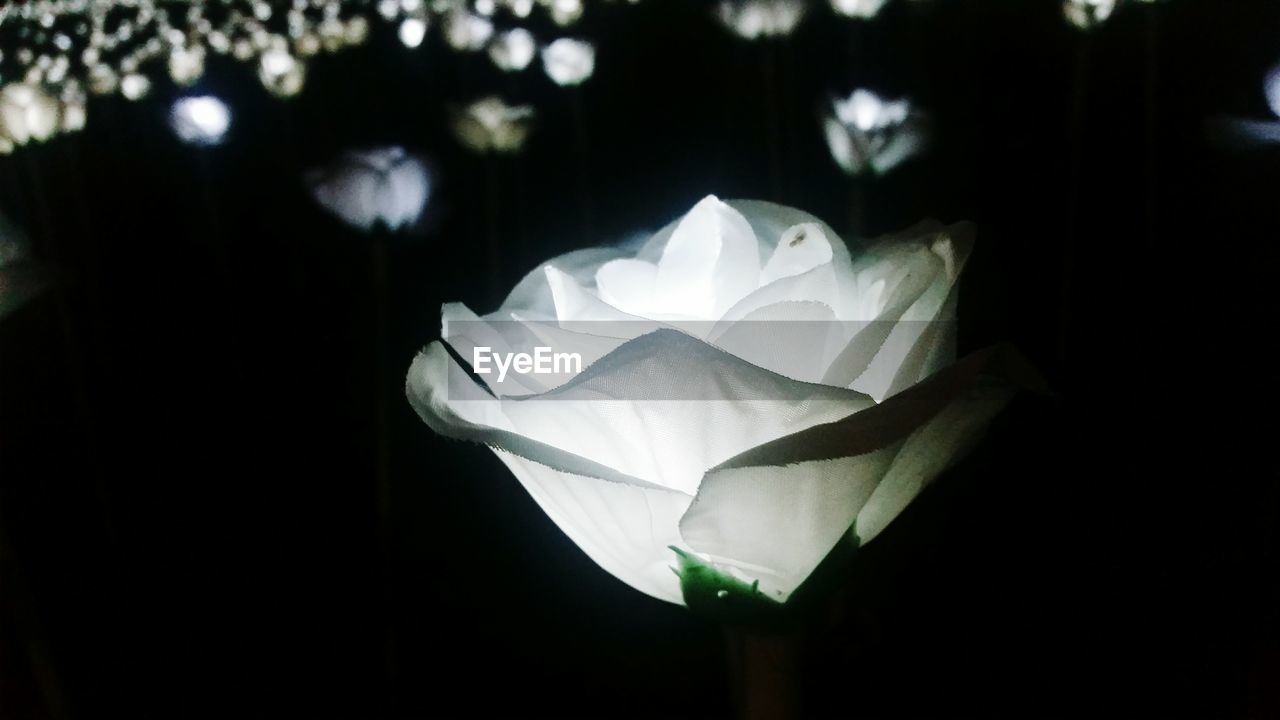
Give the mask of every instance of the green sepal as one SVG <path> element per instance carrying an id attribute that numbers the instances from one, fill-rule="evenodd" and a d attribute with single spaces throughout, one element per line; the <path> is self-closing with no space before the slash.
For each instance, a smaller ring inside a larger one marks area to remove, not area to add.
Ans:
<path id="1" fill-rule="evenodd" d="M 725 624 L 751 626 L 776 625 L 785 621 L 784 605 L 768 597 L 758 589 L 759 580 L 749 584 L 720 571 L 694 555 L 674 546 L 669 546 L 678 558 L 679 568 L 671 568 L 680 579 L 683 598 L 687 606 L 697 614 Z"/>
<path id="2" fill-rule="evenodd" d="M 671 568 L 680 579 L 683 598 L 689 609 L 700 616 L 728 625 L 763 630 L 795 626 L 808 614 L 817 610 L 834 591 L 847 581 L 849 570 L 861 542 L 853 526 L 800 586 L 796 588 L 785 603 L 773 599 L 759 590 L 759 580 L 748 583 L 721 571 L 691 553 L 674 546 L 668 546 L 677 556 L 679 568 Z"/>

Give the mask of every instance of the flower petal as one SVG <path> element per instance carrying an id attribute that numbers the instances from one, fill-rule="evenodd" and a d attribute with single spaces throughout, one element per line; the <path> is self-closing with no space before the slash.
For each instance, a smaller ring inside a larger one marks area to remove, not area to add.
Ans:
<path id="1" fill-rule="evenodd" d="M 714 196 L 707 196 L 679 221 L 663 251 L 655 283 L 655 298 L 660 305 L 655 310 L 667 314 L 689 315 L 706 319 L 718 319 L 731 306 L 758 286 L 760 265 L 757 241 L 749 223 L 740 213 Z"/>
<path id="2" fill-rule="evenodd" d="M 1035 385 L 1018 358 L 999 346 L 980 351 L 916 386 L 876 406 L 832 423 L 816 426 L 748 450 L 709 471 L 680 527 L 688 546 L 743 574 L 755 573 L 770 596 L 783 600 L 805 579 L 855 522 L 860 541 L 866 543 L 881 531 L 935 477 L 957 460 L 1011 395 L 1015 384 Z"/>
<path id="3" fill-rule="evenodd" d="M 467 421 L 509 430 L 517 437 L 488 437 L 480 440 L 541 462 L 541 456 L 522 449 L 524 442 L 558 450 L 575 458 L 611 469 L 613 475 L 693 494 L 707 469 L 751 447 L 813 425 L 841 418 L 871 405 L 870 399 L 853 391 L 798 382 L 765 370 L 675 330 L 658 330 L 624 344 L 557 389 L 534 397 L 496 399 L 457 386 L 475 383 L 465 375 L 449 377 L 440 369 L 433 376 L 411 375 L 411 389 L 417 387 L 418 403 L 435 415 L 473 414 Z M 573 470 L 560 458 L 555 465 L 574 473 L 603 477 L 602 471 Z M 460 391 L 466 401 L 461 409 L 453 399 Z M 433 398 L 445 406 L 436 408 L 423 400 Z"/>
<path id="4" fill-rule="evenodd" d="M 497 449 L 499 456 L 550 519 L 599 566 L 632 587 L 661 600 L 683 605 L 678 578 L 671 572 L 669 546 L 680 542 L 678 523 L 691 501 L 690 496 L 680 493 L 625 484 L 603 482 L 595 478 L 566 473 Z"/>

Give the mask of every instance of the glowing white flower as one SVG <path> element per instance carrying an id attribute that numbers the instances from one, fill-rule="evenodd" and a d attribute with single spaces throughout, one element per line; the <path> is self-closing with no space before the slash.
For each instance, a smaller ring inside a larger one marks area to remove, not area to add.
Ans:
<path id="1" fill-rule="evenodd" d="M 740 37 L 750 40 L 766 37 L 786 36 L 792 33 L 806 13 L 808 7 L 803 0 L 722 0 L 717 7 L 717 17 L 731 31 Z"/>
<path id="2" fill-rule="evenodd" d="M 593 46 L 589 42 L 567 38 L 561 38 L 546 46 L 541 53 L 544 71 L 557 85 L 565 86 L 578 85 L 590 78 L 594 70 L 595 54 Z"/>
<path id="3" fill-rule="evenodd" d="M 424 421 L 438 433 L 489 445 L 554 522 L 596 563 L 629 585 L 656 598 L 713 611 L 717 603 L 784 601 L 838 545 L 869 542 L 973 442 L 1010 395 L 1009 385 L 984 376 L 1000 356 L 991 350 L 953 362 L 954 318 L 958 279 L 972 245 L 963 228 L 928 227 L 872 246 L 854 257 L 830 227 L 804 212 L 763 202 L 724 203 L 710 196 L 645 243 L 578 250 L 544 263 L 518 284 L 498 310 L 481 318 L 456 302 L 443 307 L 442 341 L 431 343 L 414 362 L 406 381 L 410 400 Z M 520 371 L 518 356 L 539 349 L 581 357 L 581 368 L 545 375 Z M 486 360 L 505 359 L 519 377 L 501 383 Z M 469 375 L 446 346 L 473 365 Z"/>
<path id="4" fill-rule="evenodd" d="M 64 101 L 61 108 L 61 120 L 60 129 L 64 132 L 78 132 L 85 127 L 87 120 L 87 108 L 82 97 Z"/>
<path id="5" fill-rule="evenodd" d="M 460 9 L 454 9 L 444 16 L 443 31 L 446 43 L 455 50 L 466 51 L 474 51 L 483 48 L 493 34 L 494 30 L 492 22 L 485 18 Z"/>
<path id="6" fill-rule="evenodd" d="M 168 64 L 169 73 L 172 80 L 179 85 L 191 85 L 203 75 L 205 67 L 205 51 L 203 46 L 196 45 L 191 47 L 178 47 L 173 49 L 169 55 Z"/>
<path id="7" fill-rule="evenodd" d="M 217 97 L 210 96 L 183 97 L 174 103 L 170 112 L 170 125 L 179 139 L 188 144 L 208 146 L 218 145 L 223 141 L 230 127 L 231 121 L 231 110 Z"/>
<path id="8" fill-rule="evenodd" d="M 353 227 L 369 233 L 379 221 L 392 231 L 414 224 L 422 214 L 430 196 L 432 185 L 429 173 L 423 162 L 399 146 L 346 152 L 329 166 L 308 173 L 306 180 L 317 203 Z"/>
<path id="9" fill-rule="evenodd" d="M 863 19 L 869 19 L 875 17 L 887 2 L 887 0 L 831 0 L 831 6 L 837 13 L 845 16 Z"/>
<path id="10" fill-rule="evenodd" d="M 34 85 L 25 83 L 15 83 L 0 88 L 0 137 L 5 137 L 16 145 L 23 145 L 30 141 L 44 141 L 51 137 L 59 127 L 60 106 L 57 100 L 49 96 L 40 88 Z"/>
<path id="11" fill-rule="evenodd" d="M 305 82 L 306 72 L 306 65 L 284 49 L 273 48 L 261 54 L 259 61 L 259 79 L 268 91 L 279 97 L 290 97 L 300 92 Z"/>
<path id="12" fill-rule="evenodd" d="M 425 36 L 427 29 L 427 21 L 425 17 L 410 17 L 403 20 L 400 25 L 398 31 L 398 35 L 401 42 L 405 47 L 412 48 L 418 47 L 422 42 Z"/>
<path id="13" fill-rule="evenodd" d="M 549 6 L 550 12 L 553 22 L 562 27 L 568 26 L 578 21 L 581 17 L 584 10 L 584 6 L 582 0 L 549 0 Z"/>
<path id="14" fill-rule="evenodd" d="M 495 36 L 488 48 L 488 54 L 495 66 L 502 70 L 510 72 L 523 70 L 529 65 L 536 51 L 536 42 L 530 32 L 522 28 L 515 28 Z"/>
<path id="15" fill-rule="evenodd" d="M 1280 116 L 1280 62 L 1270 68 L 1266 74 L 1263 87 L 1265 97 L 1269 108 L 1275 115 Z"/>
<path id="16" fill-rule="evenodd" d="M 521 148 L 528 134 L 534 113 L 532 106 L 508 106 L 500 97 L 490 96 L 474 102 L 460 109 L 455 109 L 452 127 L 457 138 L 469 149 L 479 152 L 515 152 Z"/>
<path id="17" fill-rule="evenodd" d="M 1280 144 L 1280 122 L 1273 119 L 1267 120 L 1220 116 L 1208 118 L 1206 123 L 1210 139 L 1214 144 L 1230 149 L 1243 149 L 1261 146 Z M 1280 62 L 1269 69 L 1263 80 L 1263 94 L 1270 109 L 1275 115 L 1280 116 Z"/>
<path id="18" fill-rule="evenodd" d="M 512 14 L 519 18 L 526 18 L 531 14 L 534 4 L 534 0 L 505 0 L 504 3 Z"/>
<path id="19" fill-rule="evenodd" d="M 151 87 L 151 82 L 148 77 L 139 73 L 131 73 L 122 77 L 120 83 L 120 91 L 122 96 L 129 100 L 135 101 L 144 98 L 150 93 Z"/>
<path id="20" fill-rule="evenodd" d="M 1071 24 L 1078 28 L 1085 29 L 1091 28 L 1105 22 L 1115 10 L 1119 0 L 1064 0 L 1062 8 L 1064 16 Z"/>
<path id="21" fill-rule="evenodd" d="M 847 174 L 856 175 L 871 171 L 878 174 L 886 172 L 924 149 L 928 140 L 924 119 L 912 109 L 909 100 L 886 101 L 870 91 L 858 89 L 846 99 L 833 100 L 831 113 L 823 118 L 824 131 L 832 157 Z"/>

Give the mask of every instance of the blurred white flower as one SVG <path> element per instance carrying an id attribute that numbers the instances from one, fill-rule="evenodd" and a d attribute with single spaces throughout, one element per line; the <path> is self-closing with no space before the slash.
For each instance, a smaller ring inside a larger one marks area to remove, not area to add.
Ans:
<path id="1" fill-rule="evenodd" d="M 831 0 L 831 6 L 837 13 L 845 16 L 863 19 L 869 19 L 876 16 L 888 0 Z"/>
<path id="2" fill-rule="evenodd" d="M 203 45 L 195 45 L 190 47 L 175 47 L 170 53 L 168 60 L 168 68 L 171 79 L 179 85 L 190 85 L 195 82 L 203 75 L 205 67 L 205 51 Z"/>
<path id="3" fill-rule="evenodd" d="M 530 32 L 522 28 L 514 28 L 496 36 L 488 47 L 488 54 L 495 66 L 504 71 L 512 72 L 524 70 L 530 63 L 536 51 L 536 41 Z"/>
<path id="4" fill-rule="evenodd" d="M 313 196 L 320 205 L 353 227 L 368 233 L 380 222 L 392 231 L 412 225 L 420 218 L 431 194 L 432 184 L 429 172 L 423 162 L 400 147 L 389 147 L 345 152 L 329 166 L 309 172 L 305 178 Z"/>
<path id="5" fill-rule="evenodd" d="M 208 96 L 183 97 L 173 103 L 170 113 L 170 125 L 179 139 L 188 144 L 207 146 L 218 145 L 223 141 L 231 123 L 231 111 L 218 97 Z"/>
<path id="6" fill-rule="evenodd" d="M 490 96 L 454 110 L 452 125 L 455 135 L 464 146 L 476 152 L 515 152 L 520 150 L 528 135 L 534 114 L 534 107 L 526 105 L 509 106 L 500 97 Z"/>
<path id="7" fill-rule="evenodd" d="M 559 38 L 544 48 L 541 53 L 544 71 L 557 85 L 564 86 L 578 85 L 590 78 L 594 70 L 595 54 L 594 47 L 588 42 L 567 38 Z"/>
<path id="8" fill-rule="evenodd" d="M 20 232 L 3 217 L 0 217 L 0 318 L 5 317 L 38 292 L 44 283 L 41 274 L 34 261 L 30 259 L 26 247 L 26 243 Z"/>
<path id="9" fill-rule="evenodd" d="M 410 17 L 404 19 L 401 23 L 398 30 L 398 36 L 401 42 L 405 47 L 412 48 L 418 47 L 422 42 L 425 36 L 428 26 L 426 17 Z"/>
<path id="10" fill-rule="evenodd" d="M 84 129 L 87 119 L 87 107 L 82 97 L 64 101 L 61 110 L 61 122 L 60 129 L 64 132 L 76 132 Z"/>
<path id="11" fill-rule="evenodd" d="M 1280 121 L 1273 119 L 1256 119 L 1222 116 L 1216 116 L 1208 119 L 1206 123 L 1210 141 L 1214 144 L 1229 149 L 1243 149 L 1280 144 Z M 1264 77 L 1262 90 L 1267 104 L 1273 114 L 1280 116 L 1280 62 L 1268 69 Z"/>
<path id="12" fill-rule="evenodd" d="M 259 79 L 268 91 L 279 97 L 289 97 L 299 93 L 305 82 L 306 65 L 284 49 L 273 48 L 261 54 L 259 61 Z"/>
<path id="13" fill-rule="evenodd" d="M 881 175 L 924 149 L 927 145 L 928 137 L 924 118 L 912 108 L 908 99 L 886 101 L 870 91 L 860 89 L 855 91 L 846 99 L 836 99 L 832 102 L 831 111 L 823 120 L 824 131 L 832 157 L 845 172 L 851 175 L 858 175 L 870 171 Z"/>
<path id="14" fill-rule="evenodd" d="M 113 69 L 106 65 L 100 64 L 91 67 L 86 75 L 90 92 L 97 95 L 108 95 L 115 92 L 119 84 L 119 76 Z"/>
<path id="15" fill-rule="evenodd" d="M 151 82 L 149 78 L 139 73 L 131 73 L 124 76 L 120 82 L 120 91 L 122 96 L 129 100 L 135 101 L 143 98 L 147 96 L 151 89 Z"/>
<path id="16" fill-rule="evenodd" d="M 1115 10 L 1119 0 L 1064 0 L 1062 8 L 1064 16 L 1070 24 L 1081 29 L 1088 29 L 1096 26 L 1106 21 Z"/>
<path id="17" fill-rule="evenodd" d="M 519 18 L 526 18 L 531 14 L 534 4 L 534 0 L 504 0 L 504 3 L 513 15 Z"/>
<path id="18" fill-rule="evenodd" d="M 344 37 L 345 41 L 348 46 L 355 46 L 363 44 L 368 39 L 369 27 L 368 19 L 361 15 L 354 15 L 346 23 L 344 27 Z"/>
<path id="19" fill-rule="evenodd" d="M 1275 115 L 1280 116 L 1280 62 L 1271 67 L 1265 75 L 1263 88 L 1267 103 L 1270 109 Z"/>
<path id="20" fill-rule="evenodd" d="M 578 21 L 581 17 L 584 10 L 584 6 L 582 0 L 549 0 L 549 8 L 552 19 L 554 23 L 562 27 L 570 25 Z"/>
<path id="21" fill-rule="evenodd" d="M 785 36 L 791 34 L 807 12 L 808 6 L 803 0 L 721 0 L 717 7 L 716 14 L 721 23 L 739 37 L 750 40 L 767 37 Z"/>
<path id="22" fill-rule="evenodd" d="M 30 141 L 45 141 L 58 130 L 60 121 L 60 107 L 58 101 L 44 92 L 40 87 L 25 83 L 13 83 L 0 88 L 0 137 L 6 138 L 15 145 L 23 145 Z"/>
<path id="23" fill-rule="evenodd" d="M 443 30 L 446 43 L 455 50 L 464 51 L 474 51 L 483 48 L 493 34 L 494 28 L 491 21 L 462 9 L 453 9 L 445 15 L 443 23 Z"/>
<path id="24" fill-rule="evenodd" d="M 441 340 L 430 343 L 409 368 L 406 392 L 419 415 L 436 433 L 489 446 L 557 526 L 602 568 L 644 594 L 712 613 L 737 601 L 784 602 L 836 547 L 871 542 L 935 479 L 971 448 L 1014 391 L 1001 367 L 1013 358 L 992 348 L 955 361 L 956 307 L 960 276 L 974 243 L 965 226 L 922 226 L 853 253 L 828 225 L 800 210 L 757 201 L 724 202 L 710 196 L 645 242 L 578 250 L 544 262 L 515 287 L 497 311 L 481 317 L 458 302 L 443 306 Z M 503 381 L 493 363 L 531 355 L 535 348 L 580 358 L 557 374 L 516 370 Z"/>

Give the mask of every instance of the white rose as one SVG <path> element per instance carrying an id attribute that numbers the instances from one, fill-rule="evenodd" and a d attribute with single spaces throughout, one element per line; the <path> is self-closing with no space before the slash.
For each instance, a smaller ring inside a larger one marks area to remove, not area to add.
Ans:
<path id="1" fill-rule="evenodd" d="M 58 130 L 60 111 L 59 103 L 37 86 L 24 83 L 15 83 L 0 88 L 0 137 L 6 138 L 16 145 L 23 145 L 30 141 L 43 141 L 48 139 Z"/>
<path id="2" fill-rule="evenodd" d="M 489 444 L 556 524 L 603 568 L 646 594 L 687 605 L 727 597 L 734 586 L 768 601 L 785 601 L 839 542 L 865 543 L 874 537 L 978 436 L 1011 393 L 1009 384 L 989 379 L 1002 363 L 1001 352 L 989 350 L 952 363 L 957 280 L 972 246 L 967 228 L 932 226 L 873 245 L 853 257 L 831 227 L 801 211 L 763 202 L 724 202 L 709 196 L 679 220 L 642 243 L 580 250 L 551 260 L 524 278 L 497 311 L 481 318 L 457 303 L 444 307 L 443 341 L 433 342 L 417 357 L 408 375 L 408 397 L 427 424 L 440 434 Z M 479 347 L 510 354 L 541 346 L 582 356 L 582 366 L 548 374 L 472 375 L 444 345 L 471 363 Z"/>

